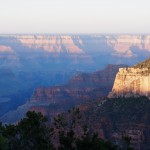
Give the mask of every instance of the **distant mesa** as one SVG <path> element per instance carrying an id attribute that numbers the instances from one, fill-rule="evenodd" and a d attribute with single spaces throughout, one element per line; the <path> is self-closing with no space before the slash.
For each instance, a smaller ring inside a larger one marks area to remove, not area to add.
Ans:
<path id="1" fill-rule="evenodd" d="M 3 45 L 0 45 L 0 52 L 13 52 L 13 49 L 11 47 Z"/>
<path id="2" fill-rule="evenodd" d="M 48 52 L 60 52 L 75 53 L 79 54 L 80 53 L 84 53 L 84 46 L 87 44 L 93 43 L 94 41 L 94 44 L 103 43 L 107 43 L 108 46 L 114 49 L 114 51 L 112 54 L 112 55 L 120 57 L 132 57 L 135 55 L 134 54 L 131 49 L 133 48 L 131 47 L 136 47 L 141 50 L 144 49 L 150 51 L 150 35 L 144 35 L 146 36 L 138 35 L 119 35 L 109 36 L 111 35 L 105 36 L 101 35 L 97 36 L 95 35 L 87 37 L 77 36 L 71 36 L 67 35 L 63 36 L 64 35 L 56 36 L 44 36 L 41 35 L 37 36 L 16 36 L 16 37 L 22 44 L 31 48 L 38 49 L 42 48 L 44 50 Z M 89 42 L 91 43 L 86 43 Z"/>
<path id="3" fill-rule="evenodd" d="M 139 50 L 145 50 L 149 52 L 150 52 L 150 35 L 131 35 L 127 34 L 129 35 L 10 35 L 4 36 L 2 35 L 0 36 L 6 44 L 9 40 L 10 43 L 20 43 L 24 46 L 32 49 L 37 50 L 41 49 L 47 52 L 52 53 L 62 53 L 83 54 L 85 53 L 87 48 L 92 48 L 91 51 L 95 50 L 96 46 L 101 52 L 101 49 L 105 50 L 107 46 L 107 48 L 112 48 L 112 56 L 123 57 L 128 58 L 136 56 L 136 54 L 134 54 L 133 49 L 135 48 Z"/>

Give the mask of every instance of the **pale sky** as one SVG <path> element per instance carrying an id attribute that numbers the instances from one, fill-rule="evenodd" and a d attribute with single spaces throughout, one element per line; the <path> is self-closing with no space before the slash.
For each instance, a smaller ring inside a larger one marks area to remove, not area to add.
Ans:
<path id="1" fill-rule="evenodd" d="M 61 33 L 119 33 L 150 33 L 150 0 L 0 0 L 0 33 Z"/>

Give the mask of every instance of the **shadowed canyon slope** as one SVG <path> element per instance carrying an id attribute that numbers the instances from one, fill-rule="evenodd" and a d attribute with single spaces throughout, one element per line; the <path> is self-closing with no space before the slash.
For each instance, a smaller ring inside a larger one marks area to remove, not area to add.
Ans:
<path id="1" fill-rule="evenodd" d="M 145 97 L 141 97 L 135 98 L 131 97 L 133 98 L 118 98 L 110 99 L 98 100 L 94 102 L 88 104 L 82 105 L 79 107 L 83 118 L 79 124 L 81 126 L 86 124 L 86 125 L 90 127 L 90 131 L 96 131 L 103 138 L 108 140 L 108 139 L 118 145 L 122 145 L 122 137 L 125 136 L 131 137 L 131 146 L 136 150 L 149 150 L 150 148 L 150 103 L 149 99 Z"/>
<path id="2" fill-rule="evenodd" d="M 89 74 L 90 73 L 85 73 L 78 75 L 77 75 L 70 80 L 67 84 L 63 86 L 45 87 L 40 87 L 36 89 L 29 101 L 25 104 L 21 106 L 15 111 L 11 111 L 6 114 L 2 117 L 0 119 L 3 122 L 7 123 L 11 122 L 15 122 L 25 116 L 25 114 L 28 110 L 32 110 L 39 111 L 46 115 L 50 118 L 61 112 L 65 111 L 79 104 L 83 104 L 98 98 L 102 97 L 107 96 L 112 87 L 117 72 L 120 67 L 127 67 L 124 65 L 107 65 L 106 69 Z"/>
<path id="3" fill-rule="evenodd" d="M 10 110 L 15 109 L 20 105 L 26 102 L 29 98 L 34 90 L 36 88 L 40 86 L 48 86 L 61 85 L 66 83 L 72 76 L 77 74 L 80 72 L 93 72 L 99 69 L 103 69 L 107 64 L 121 64 L 132 65 L 136 63 L 145 59 L 150 56 L 150 35 L 96 35 L 91 35 L 0 35 L 0 91 L 0 105 L 2 109 L 0 109 L 0 116 L 9 111 Z"/>

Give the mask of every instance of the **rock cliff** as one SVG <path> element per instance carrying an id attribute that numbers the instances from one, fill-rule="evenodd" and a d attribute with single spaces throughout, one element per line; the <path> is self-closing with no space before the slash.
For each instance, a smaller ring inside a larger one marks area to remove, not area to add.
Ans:
<path id="1" fill-rule="evenodd" d="M 27 47 L 34 50 L 42 50 L 46 51 L 50 53 L 61 53 L 80 54 L 84 54 L 91 48 L 92 51 L 98 50 L 100 53 L 102 49 L 106 50 L 110 49 L 113 56 L 124 57 L 133 57 L 137 54 L 134 54 L 133 49 L 144 50 L 150 51 L 150 35 L 132 35 L 128 34 L 116 35 L 44 35 L 40 34 L 42 35 L 0 35 L 0 44 L 8 45 L 6 44 L 9 43 L 11 48 L 11 46 L 15 43 L 16 44 L 20 44 L 25 47 Z M 6 49 L 5 46 L 4 49 Z"/>
<path id="2" fill-rule="evenodd" d="M 68 70 L 70 69 L 87 71 L 93 71 L 99 68 L 99 67 L 103 68 L 108 64 L 123 64 L 132 65 L 136 63 L 145 59 L 150 56 L 150 35 L 124 35 L 126 34 L 120 35 L 100 35 L 102 34 L 94 35 L 95 34 L 87 35 L 51 35 L 45 34 L 27 35 L 0 35 L 0 57 L 2 60 L 0 63 L 0 68 L 3 67 L 12 68 L 15 70 L 27 70 L 31 71 L 34 68 L 39 70 L 39 68 L 43 68 L 43 66 L 53 66 L 49 69 L 56 68 L 57 70 L 61 70 L 61 68 Z M 7 52 L 7 55 L 3 54 L 5 53 Z"/>
<path id="3" fill-rule="evenodd" d="M 135 55 L 133 51 L 131 50 L 136 47 L 137 48 L 140 50 L 145 49 L 149 51 L 150 51 L 150 35 L 118 35 L 114 36 L 109 36 L 107 37 L 107 41 L 108 45 L 109 45 L 116 51 L 112 54 L 118 56 L 124 55 L 124 57 L 133 57 Z"/>
<path id="4" fill-rule="evenodd" d="M 112 98 L 115 97 L 125 97 L 146 96 L 150 98 L 150 66 L 149 68 L 150 63 L 150 59 L 146 60 L 145 61 L 134 66 L 129 68 L 120 68 L 119 71 L 116 76 L 113 88 L 112 87 L 112 92 L 109 93 L 108 97 Z"/>

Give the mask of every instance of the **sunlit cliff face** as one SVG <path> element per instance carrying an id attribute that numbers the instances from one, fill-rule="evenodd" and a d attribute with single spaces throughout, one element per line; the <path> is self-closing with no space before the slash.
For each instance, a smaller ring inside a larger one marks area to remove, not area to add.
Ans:
<path id="1" fill-rule="evenodd" d="M 15 36 L 23 45 L 33 49 L 42 49 L 48 52 L 52 52 L 60 53 L 64 52 L 69 53 L 77 53 L 75 54 L 83 53 L 85 52 L 84 47 L 87 43 L 95 44 L 99 44 L 101 43 L 105 44 L 114 50 L 114 52 L 112 52 L 112 55 L 122 57 L 131 57 L 135 56 L 133 52 L 132 51 L 132 47 L 135 47 L 139 49 L 140 50 L 144 49 L 148 51 L 150 51 L 150 35 L 128 35 L 104 36 L 98 35 L 100 36 L 90 36 L 90 38 L 89 39 L 85 38 L 82 38 L 82 36 L 57 36 L 50 36 L 39 35 L 35 36 L 29 35 L 31 36 Z M 97 48 L 101 49 L 100 44 Z M 92 48 L 91 51 L 93 50 Z M 92 38 L 92 42 L 91 40 Z M 103 42 L 102 40 L 103 38 Z"/>
<path id="2" fill-rule="evenodd" d="M 139 50 L 146 49 L 148 51 L 150 51 L 150 35 L 143 35 L 145 36 L 139 35 L 119 35 L 121 36 L 116 36 L 113 38 L 110 36 L 107 37 L 107 41 L 108 45 L 110 45 L 115 51 L 116 52 L 112 54 L 118 56 L 119 56 L 130 57 L 134 56 L 134 54 L 131 49 L 133 47 L 135 47 L 139 49 Z"/>
<path id="3" fill-rule="evenodd" d="M 120 68 L 119 71 L 116 76 L 113 88 L 108 97 L 123 97 L 146 96 L 150 97 L 150 74 L 148 68 L 141 68 L 143 69 L 135 68 Z"/>
<path id="4" fill-rule="evenodd" d="M 47 66 L 53 66 L 54 62 L 56 62 L 56 66 L 58 64 L 67 64 L 70 69 L 74 64 L 75 68 L 78 64 L 78 69 L 85 68 L 85 66 L 90 69 L 104 67 L 108 64 L 122 64 L 131 65 L 143 60 L 150 56 L 150 35 L 93 35 L 39 35 L 0 35 L 0 45 L 3 45 L 2 51 L 10 52 L 12 48 L 14 52 L 9 60 L 11 61 L 11 58 L 14 57 L 17 62 L 10 63 L 17 65 L 19 60 L 21 67 L 23 61 L 24 65 L 24 64 L 28 64 L 28 60 L 36 60 L 33 62 L 37 62 L 37 59 L 42 59 L 44 60 L 39 60 L 39 64 L 40 63 L 46 62 Z M 6 55 L 1 55 L 5 60 Z M 27 60 L 27 63 L 24 61 Z M 90 66 L 86 64 L 92 65 Z M 51 65 L 48 64 L 51 63 Z"/>
<path id="5" fill-rule="evenodd" d="M 69 53 L 83 53 L 83 50 L 77 46 L 75 44 L 72 38 L 70 37 L 72 36 L 17 36 L 17 38 L 23 45 L 33 49 L 42 49 L 48 52 L 50 52 L 55 53 L 53 52 L 60 53 L 64 52 Z"/>

